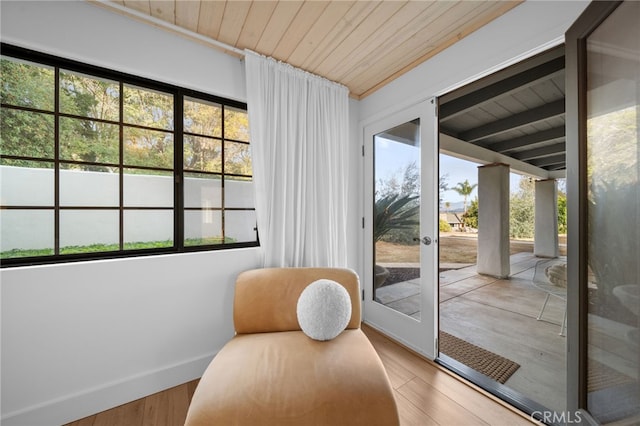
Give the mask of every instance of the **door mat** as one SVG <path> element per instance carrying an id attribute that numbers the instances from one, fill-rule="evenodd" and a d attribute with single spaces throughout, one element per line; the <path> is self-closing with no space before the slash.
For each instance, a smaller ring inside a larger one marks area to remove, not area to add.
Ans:
<path id="1" fill-rule="evenodd" d="M 509 378 L 520 366 L 520 365 L 508 359 L 470 343 L 444 332 L 440 331 L 439 336 L 439 350 L 446 355 L 485 375 L 498 382 L 504 384 Z"/>
<path id="2" fill-rule="evenodd" d="M 588 391 L 589 393 L 604 389 L 626 384 L 634 383 L 634 380 L 630 377 L 606 365 L 591 359 L 588 362 L 587 383 Z"/>

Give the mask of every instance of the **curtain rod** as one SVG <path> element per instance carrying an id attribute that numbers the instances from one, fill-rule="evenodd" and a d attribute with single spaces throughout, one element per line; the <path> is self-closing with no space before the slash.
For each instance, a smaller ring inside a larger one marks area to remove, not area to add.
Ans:
<path id="1" fill-rule="evenodd" d="M 184 28 L 138 11 L 133 9 L 127 8 L 119 4 L 105 0 L 85 0 L 89 3 L 118 13 L 123 15 L 163 29 L 168 30 L 196 41 L 206 44 L 233 56 L 244 58 L 244 51 L 235 47 Z"/>

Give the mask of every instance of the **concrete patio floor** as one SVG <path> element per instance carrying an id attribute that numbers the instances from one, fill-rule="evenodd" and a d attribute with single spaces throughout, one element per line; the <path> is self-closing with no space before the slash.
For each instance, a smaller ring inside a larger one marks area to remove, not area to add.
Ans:
<path id="1" fill-rule="evenodd" d="M 517 362 L 521 366 L 504 384 L 525 396 L 552 410 L 563 411 L 565 404 L 565 352 L 566 338 L 559 334 L 565 306 L 564 300 L 550 296 L 542 320 L 536 320 L 546 296 L 545 292 L 532 285 L 537 263 L 546 259 L 537 258 L 530 251 L 511 255 L 511 275 L 509 279 L 499 279 L 477 274 L 475 265 L 439 272 L 440 324 L 441 330 Z M 420 282 L 418 278 L 378 288 L 376 295 L 378 302 L 415 318 L 420 318 Z"/>

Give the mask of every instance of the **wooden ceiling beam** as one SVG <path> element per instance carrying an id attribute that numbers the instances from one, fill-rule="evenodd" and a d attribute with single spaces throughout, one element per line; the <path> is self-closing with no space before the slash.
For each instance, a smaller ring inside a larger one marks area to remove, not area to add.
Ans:
<path id="1" fill-rule="evenodd" d="M 555 144 L 533 149 L 531 149 L 511 154 L 512 157 L 521 160 L 526 161 L 549 156 L 554 154 L 565 153 L 566 149 L 566 142 L 561 142 Z"/>
<path id="2" fill-rule="evenodd" d="M 529 145 L 537 144 L 565 137 L 565 126 L 561 126 L 538 132 L 509 140 L 486 145 L 487 148 L 498 152 L 505 152 L 523 147 Z"/>
<path id="3" fill-rule="evenodd" d="M 565 111 L 565 102 L 563 98 L 562 100 L 557 101 L 510 116 L 457 134 L 459 138 L 468 142 L 474 142 L 489 138 L 489 137 L 525 126 L 555 117 L 563 115 Z"/>
<path id="4" fill-rule="evenodd" d="M 559 74 L 564 72 L 564 57 L 559 57 L 508 78 L 485 87 L 439 106 L 439 116 L 441 121 L 445 121 L 464 113 L 470 109 L 478 107 L 481 104 L 513 93 L 521 90 L 525 87 L 543 81 L 547 80 Z"/>
<path id="5" fill-rule="evenodd" d="M 561 165 L 566 163 L 566 156 L 563 152 L 563 154 L 553 155 L 555 156 L 544 157 L 539 159 L 535 159 L 527 162 L 537 167 L 541 167 L 542 168 L 557 165 Z"/>

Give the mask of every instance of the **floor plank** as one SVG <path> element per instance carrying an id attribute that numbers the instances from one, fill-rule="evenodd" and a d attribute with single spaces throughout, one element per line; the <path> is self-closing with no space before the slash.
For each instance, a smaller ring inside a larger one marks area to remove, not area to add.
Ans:
<path id="1" fill-rule="evenodd" d="M 445 425 L 458 424 L 529 425 L 533 424 L 528 417 L 514 408 L 497 401 L 489 395 L 430 361 L 426 360 L 391 340 L 368 325 L 364 325 L 363 330 L 383 361 L 391 382 L 401 399 L 397 399 L 402 425 L 435 423 Z M 406 381 L 413 375 L 413 379 Z M 456 414 L 451 414 L 452 409 Z"/>
<path id="2" fill-rule="evenodd" d="M 187 413 L 189 403 L 188 392 L 188 385 L 184 384 L 145 398 L 144 415 L 142 426 L 169 425 L 178 425 L 183 423 Z"/>
<path id="3" fill-rule="evenodd" d="M 437 426 L 438 424 L 435 420 L 428 416 L 424 411 L 417 407 L 409 400 L 396 390 L 393 390 L 398 408 L 400 420 L 402 426 Z"/>
<path id="4" fill-rule="evenodd" d="M 422 409 L 428 416 L 432 418 L 440 425 L 488 425 L 488 424 L 461 405 L 447 397 L 438 390 L 417 377 L 401 387 L 398 392 L 408 399 L 413 405 Z"/>
<path id="5" fill-rule="evenodd" d="M 144 413 L 144 408 L 145 402 L 143 398 L 135 401 L 125 404 L 115 409 L 102 412 L 96 415 L 93 426 L 105 426 L 124 425 L 137 426 L 142 424 Z"/>

